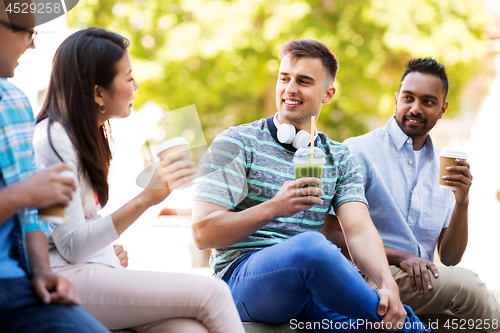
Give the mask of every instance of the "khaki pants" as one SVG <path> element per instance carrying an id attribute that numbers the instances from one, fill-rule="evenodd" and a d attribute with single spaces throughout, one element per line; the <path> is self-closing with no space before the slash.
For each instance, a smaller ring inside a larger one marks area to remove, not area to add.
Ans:
<path id="1" fill-rule="evenodd" d="M 463 325 L 469 318 L 474 320 L 474 326 L 481 331 L 490 332 L 500 332 L 500 308 L 494 296 L 486 287 L 476 274 L 470 270 L 463 268 L 450 266 L 446 267 L 438 267 L 439 276 L 436 279 L 429 270 L 433 290 L 426 290 L 422 296 L 417 290 L 413 290 L 407 273 L 399 267 L 390 265 L 390 268 L 395 280 L 398 285 L 402 302 L 412 308 L 417 315 L 421 314 L 440 313 L 449 310 L 463 321 L 458 321 L 458 326 Z M 376 288 L 377 286 L 367 277 L 362 275 L 371 287 Z M 489 325 L 490 329 L 484 329 Z M 468 327 L 465 323 L 464 327 Z"/>

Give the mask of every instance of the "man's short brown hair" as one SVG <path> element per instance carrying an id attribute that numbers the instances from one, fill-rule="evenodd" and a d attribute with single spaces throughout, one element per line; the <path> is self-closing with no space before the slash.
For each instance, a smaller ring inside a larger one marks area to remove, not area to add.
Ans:
<path id="1" fill-rule="evenodd" d="M 286 42 L 281 46 L 281 50 L 279 56 L 280 61 L 286 54 L 291 54 L 291 58 L 292 62 L 296 58 L 301 57 L 316 58 L 320 59 L 324 67 L 327 71 L 327 78 L 325 82 L 329 84 L 326 86 L 330 86 L 334 81 L 338 72 L 339 64 L 336 57 L 329 49 L 326 45 L 318 41 L 309 39 L 301 39 L 297 40 L 291 40 Z"/>

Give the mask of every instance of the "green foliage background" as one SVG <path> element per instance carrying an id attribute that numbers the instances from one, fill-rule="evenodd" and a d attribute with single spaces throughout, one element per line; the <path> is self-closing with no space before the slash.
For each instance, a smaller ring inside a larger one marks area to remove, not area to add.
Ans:
<path id="1" fill-rule="evenodd" d="M 404 70 L 404 63 L 412 57 L 430 56 L 447 65 L 450 87 L 448 116 L 458 111 L 460 91 L 475 72 L 481 68 L 485 55 L 485 32 L 492 23 L 491 17 L 477 0 L 273 0 L 83 0 L 67 15 L 70 26 L 80 28 L 98 26 L 120 33 L 131 40 L 130 53 L 133 59 L 134 75 L 140 86 L 135 101 L 136 108 L 149 100 L 154 100 L 166 110 L 172 110 L 192 104 L 196 105 L 208 142 L 225 128 L 272 115 L 275 111 L 274 88 L 279 62 L 279 45 L 290 39 L 311 38 L 320 40 L 332 49 L 339 59 L 340 68 L 336 83 L 337 93 L 332 103 L 323 107 L 317 128 L 339 142 L 348 137 L 365 133 L 376 118 L 388 118 L 393 112 L 393 98 Z"/>

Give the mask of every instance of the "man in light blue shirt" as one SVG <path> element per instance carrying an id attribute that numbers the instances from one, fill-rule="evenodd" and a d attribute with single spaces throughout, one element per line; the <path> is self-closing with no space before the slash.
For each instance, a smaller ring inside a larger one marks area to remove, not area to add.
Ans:
<path id="1" fill-rule="evenodd" d="M 395 94 L 395 114 L 385 126 L 358 137 L 347 139 L 346 143 L 362 168 L 365 192 L 369 205 L 370 215 L 383 240 L 392 273 L 398 284 L 402 301 L 412 307 L 416 314 L 437 313 L 449 310 L 462 319 L 474 319 L 476 330 L 499 332 L 500 314 L 498 303 L 475 273 L 463 268 L 452 267 L 460 262 L 468 241 L 468 216 L 469 190 L 472 180 L 469 164 L 464 160 L 456 160 L 459 166 L 451 167 L 450 171 L 455 171 L 460 174 L 443 177 L 447 185 L 458 187 L 456 191 L 439 188 L 439 149 L 433 145 L 429 132 L 444 114 L 448 106 L 447 100 L 448 82 L 444 66 L 430 58 L 410 60 L 402 78 L 399 92 Z M 448 266 L 437 268 L 433 262 L 436 245 L 442 263 Z M 349 255 L 342 239 L 338 237 L 333 241 L 343 247 L 345 255 Z M 370 285 L 374 283 L 366 278 Z"/>
<path id="2" fill-rule="evenodd" d="M 363 136 L 347 139 L 345 142 L 357 160 L 363 167 L 363 175 L 365 187 L 365 195 L 369 199 L 370 215 L 386 247 L 403 251 L 412 254 L 429 262 L 433 261 L 435 248 L 443 229 L 448 228 L 455 204 L 455 199 L 452 191 L 440 188 L 438 183 L 439 173 L 439 149 L 433 145 L 431 138 L 428 136 L 420 150 L 414 152 L 414 141 L 401 130 L 394 116 L 385 126 L 377 129 Z M 458 263 L 450 260 L 449 265 Z"/>

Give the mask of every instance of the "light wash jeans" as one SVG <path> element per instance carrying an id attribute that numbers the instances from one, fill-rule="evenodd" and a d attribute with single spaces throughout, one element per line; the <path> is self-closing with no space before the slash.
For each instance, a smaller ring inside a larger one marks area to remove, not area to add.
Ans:
<path id="1" fill-rule="evenodd" d="M 377 326 L 366 322 L 379 322 L 382 317 L 377 314 L 379 299 L 376 291 L 367 284 L 352 264 L 342 255 L 341 250 L 327 240 L 324 235 L 318 232 L 303 232 L 283 242 L 247 255 L 234 264 L 223 278 L 230 287 L 242 321 L 256 321 L 268 323 L 280 323 L 290 321 L 291 328 L 304 328 L 311 332 L 339 331 L 344 332 L 381 332 L 376 330 Z M 405 306 L 407 313 L 405 327 L 396 331 L 411 333 L 426 332 L 426 328 L 414 314 L 410 307 Z"/>

